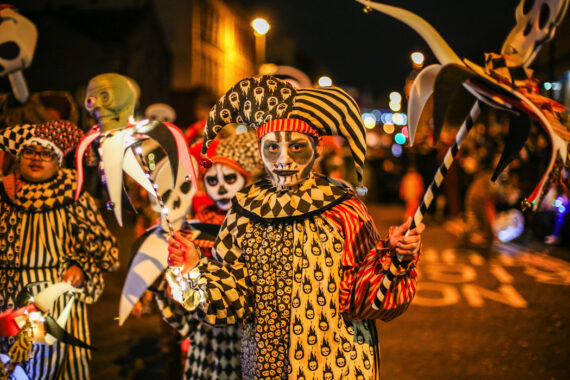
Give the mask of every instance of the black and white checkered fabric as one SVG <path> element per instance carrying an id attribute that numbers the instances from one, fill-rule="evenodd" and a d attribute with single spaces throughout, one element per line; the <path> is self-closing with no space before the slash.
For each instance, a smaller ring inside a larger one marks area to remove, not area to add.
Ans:
<path id="1" fill-rule="evenodd" d="M 27 124 L 17 125 L 4 129 L 0 134 L 0 150 L 8 152 L 14 156 L 18 155 L 19 150 L 24 142 L 30 139 L 34 136 L 35 125 Z"/>

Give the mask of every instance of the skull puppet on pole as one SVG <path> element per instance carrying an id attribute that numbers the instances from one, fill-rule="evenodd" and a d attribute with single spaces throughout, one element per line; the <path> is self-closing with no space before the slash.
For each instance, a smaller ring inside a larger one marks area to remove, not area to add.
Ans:
<path id="1" fill-rule="evenodd" d="M 0 57 L 0 76 L 8 76 L 14 96 L 18 102 L 22 104 L 26 103 L 29 97 L 29 91 L 24 77 L 22 71 L 30 66 L 32 61 L 38 36 L 37 30 L 35 26 L 31 21 L 20 14 L 11 5 L 0 5 L 0 43 L 3 48 Z"/>
<path id="2" fill-rule="evenodd" d="M 485 55 L 486 67 L 480 67 L 467 60 L 461 60 L 432 26 L 420 17 L 404 9 L 364 0 L 356 0 L 370 9 L 376 9 L 405 23 L 419 33 L 428 44 L 441 64 L 428 66 L 415 79 L 411 89 L 408 113 L 410 141 L 412 145 L 419 119 L 428 111 L 427 102 L 433 97 L 434 141 L 439 137 L 447 108 L 454 104 L 468 104 L 471 97 L 476 99 L 467 117 L 459 129 L 454 143 L 447 153 L 431 184 L 425 193 L 422 203 L 416 212 L 412 227 L 420 222 L 436 195 L 446 173 L 453 161 L 479 112 L 480 106 L 484 104 L 496 109 L 509 112 L 511 121 L 504 149 L 492 179 L 495 180 L 523 147 L 530 130 L 530 119 L 536 121 L 547 132 L 552 144 L 552 154 L 548 169 L 530 197 L 536 207 L 545 190 L 545 185 L 562 172 L 554 167 L 568 164 L 567 148 L 570 134 L 553 115 L 565 108 L 561 105 L 536 93 L 536 88 L 529 65 L 542 45 L 552 38 L 568 7 L 569 0 L 545 0 L 533 2 L 522 0 L 516 11 L 517 24 L 506 39 L 500 55 L 491 53 Z M 391 280 L 387 276 L 382 288 L 384 295 L 390 286 Z"/>
<path id="3" fill-rule="evenodd" d="M 132 79 L 113 73 L 97 75 L 89 82 L 85 103 L 87 109 L 99 122 L 84 136 L 77 149 L 78 186 L 76 197 L 79 196 L 83 179 L 82 158 L 89 145 L 98 139 L 98 148 L 101 159 L 101 173 L 108 190 L 110 200 L 108 205 L 113 211 L 118 222 L 122 227 L 122 216 L 121 197 L 123 188 L 122 183 L 122 173 L 125 172 L 150 193 L 159 197 L 156 192 L 157 187 L 152 180 L 142 153 L 141 142 L 150 139 L 154 140 L 167 153 L 172 173 L 172 184 L 175 184 L 180 163 L 187 174 L 187 180 L 192 180 L 196 185 L 196 168 L 192 161 L 182 132 L 174 124 L 145 120 L 135 124 L 131 122 L 140 89 Z M 169 210 L 162 210 L 165 215 Z"/>

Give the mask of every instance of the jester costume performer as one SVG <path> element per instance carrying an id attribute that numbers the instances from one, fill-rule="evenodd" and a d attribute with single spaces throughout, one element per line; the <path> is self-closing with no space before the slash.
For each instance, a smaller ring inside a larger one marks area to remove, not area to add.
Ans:
<path id="1" fill-rule="evenodd" d="M 59 167 L 64 155 L 76 146 L 82 133 L 75 125 L 66 121 L 55 121 L 34 125 L 19 125 L 6 128 L 0 135 L 0 149 L 9 152 L 19 159 L 19 171 L 1 178 L 0 190 L 0 310 L 4 311 L 15 306 L 17 294 L 29 283 L 41 281 L 46 282 L 33 288 L 34 293 L 51 284 L 66 280 L 81 290 L 76 296 L 66 328 L 72 335 L 87 343 L 90 342 L 86 304 L 95 302 L 102 293 L 104 284 L 102 273 L 116 269 L 118 265 L 118 249 L 115 240 L 107 228 L 93 199 L 84 191 L 77 201 L 73 198 L 76 187 L 76 174 L 74 170 Z M 89 379 L 90 353 L 86 349 L 68 345 L 56 341 L 53 345 L 33 344 L 31 358 L 21 365 L 31 379 Z M 41 172 L 51 159 L 55 169 L 55 174 L 44 180 L 29 177 Z M 53 308 L 55 316 L 61 314 L 71 297 L 66 294 L 57 299 Z M 7 354 L 14 343 L 14 337 L 2 337 L 0 352 Z M 82 280 L 77 283 L 69 275 L 71 268 L 82 273 Z"/>
<path id="2" fill-rule="evenodd" d="M 391 320 L 406 310 L 415 293 L 417 274 L 415 269 L 420 245 L 419 230 L 412 230 L 411 236 L 396 240 L 407 227 L 402 224 L 387 241 L 381 239 L 366 208 L 349 187 L 312 172 L 312 166 L 317 156 L 316 145 L 321 135 L 342 135 L 353 153 L 358 178 L 360 183 L 365 152 L 365 131 L 356 102 L 341 89 L 333 87 L 320 89 L 298 89 L 270 75 L 243 79 L 225 94 L 212 110 L 206 127 L 203 153 L 225 123 L 237 122 L 256 128 L 262 158 L 269 177 L 239 191 L 219 233 L 213 251 L 216 260 L 198 259 L 193 248 L 179 236 L 170 244 L 171 265 L 177 265 L 183 255 L 186 275 L 181 282 L 182 293 L 171 293 L 186 309 L 196 311 L 197 317 L 213 325 L 243 324 L 242 353 L 243 377 L 249 379 L 311 378 L 320 379 L 356 378 L 370 379 L 379 378 L 379 345 L 374 319 Z M 377 297 L 384 276 L 392 276 L 393 282 L 382 302 Z M 362 194 L 365 189 L 359 186 L 357 192 Z"/>
<path id="3" fill-rule="evenodd" d="M 254 132 L 233 135 L 223 140 L 217 140 L 208 148 L 213 164 L 211 168 L 201 170 L 200 177 L 204 182 L 207 194 L 215 203 L 204 207 L 193 217 L 203 226 L 209 225 L 211 230 L 215 227 L 216 232 L 209 234 L 203 230 L 197 235 L 196 223 L 186 223 L 181 231 L 190 238 L 196 246 L 200 247 L 205 256 L 212 257 L 210 251 L 214 244 L 215 237 L 231 205 L 236 192 L 242 189 L 252 174 L 260 171 L 262 166 L 257 147 L 257 140 Z M 165 320 L 180 332 L 183 337 L 188 337 L 190 343 L 185 365 L 185 375 L 187 379 L 241 379 L 240 357 L 241 353 L 241 326 L 237 325 L 218 327 L 212 327 L 201 322 L 194 318 L 193 313 L 183 308 L 164 294 L 159 300 Z M 198 142 L 198 152 L 202 144 Z"/>

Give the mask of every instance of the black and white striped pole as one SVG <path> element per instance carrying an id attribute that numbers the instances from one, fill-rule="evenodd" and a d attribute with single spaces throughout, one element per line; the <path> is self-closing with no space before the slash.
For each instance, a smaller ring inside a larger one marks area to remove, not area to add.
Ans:
<path id="1" fill-rule="evenodd" d="M 442 163 L 439 167 L 430 185 L 424 194 L 422 202 L 416 211 L 409 231 L 413 229 L 421 223 L 427 211 L 438 193 L 444 178 L 452 164 L 460 148 L 480 113 L 480 106 L 479 101 L 475 101 L 468 115 L 462 124 L 456 136 L 455 141 L 448 150 Z M 379 310 L 387 293 L 390 288 L 396 273 L 402 257 L 398 255 L 394 259 L 388 271 L 384 277 L 376 298 L 374 304 Z"/>

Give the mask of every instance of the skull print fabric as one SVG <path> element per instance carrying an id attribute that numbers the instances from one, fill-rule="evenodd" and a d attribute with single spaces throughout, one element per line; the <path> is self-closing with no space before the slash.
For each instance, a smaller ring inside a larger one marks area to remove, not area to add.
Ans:
<path id="1" fill-rule="evenodd" d="M 207 301 L 196 309 L 197 316 L 210 324 L 217 325 L 244 323 L 242 343 L 242 369 L 244 378 L 253 379 L 302 378 L 329 379 L 352 378 L 373 379 L 378 376 L 378 343 L 374 323 L 366 318 L 391 319 L 404 311 L 414 295 L 416 273 L 412 265 L 399 273 L 382 309 L 374 311 L 372 304 L 385 272 L 383 268 L 390 265 L 389 255 L 364 208 L 349 189 L 325 177 L 311 175 L 299 188 L 290 192 L 277 191 L 269 180 L 263 180 L 240 191 L 222 226 L 213 250 L 216 261 L 203 259 L 198 267 L 207 284 Z"/>

